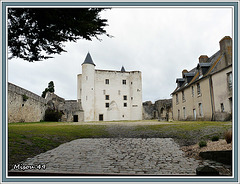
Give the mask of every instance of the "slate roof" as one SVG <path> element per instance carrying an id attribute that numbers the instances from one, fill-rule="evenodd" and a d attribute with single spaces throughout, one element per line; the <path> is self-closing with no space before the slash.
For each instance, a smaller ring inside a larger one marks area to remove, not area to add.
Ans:
<path id="1" fill-rule="evenodd" d="M 193 68 L 193 69 L 186 73 L 184 73 L 184 78 L 178 78 L 177 77 L 176 82 L 182 82 L 184 79 L 184 83 L 179 87 L 179 86 L 171 93 L 174 94 L 177 92 L 181 91 L 186 88 L 190 86 L 190 85 L 199 81 L 208 76 L 213 74 L 214 73 L 218 71 L 216 66 L 217 66 L 220 61 L 221 63 L 222 58 L 224 58 L 224 53 L 221 53 L 220 50 L 217 52 L 208 59 L 207 62 L 203 63 L 198 63 L 197 67 Z M 207 68 L 207 71 L 202 75 L 201 76 L 198 69 L 202 67 Z M 186 77 L 192 77 L 192 78 L 188 83 L 187 81 Z"/>
<path id="2" fill-rule="evenodd" d="M 81 64 L 91 64 L 95 66 L 96 66 L 93 61 L 89 52 L 88 53 L 83 63 Z"/>
<path id="3" fill-rule="evenodd" d="M 125 69 L 122 65 L 121 72 L 125 72 Z"/>

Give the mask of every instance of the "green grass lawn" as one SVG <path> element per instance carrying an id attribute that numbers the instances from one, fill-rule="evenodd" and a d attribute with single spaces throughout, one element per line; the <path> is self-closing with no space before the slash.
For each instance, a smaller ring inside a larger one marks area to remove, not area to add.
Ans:
<path id="1" fill-rule="evenodd" d="M 140 132 L 151 132 L 152 134 L 156 134 L 156 137 L 168 137 L 175 138 L 177 142 L 181 145 L 189 145 L 197 143 L 201 140 L 209 140 L 214 136 L 219 136 L 220 138 L 224 138 L 224 133 L 228 130 L 232 128 L 232 122 L 226 122 L 206 121 L 174 121 L 167 124 L 158 125 L 138 126 L 135 130 L 135 131 Z"/>
<path id="2" fill-rule="evenodd" d="M 204 140 L 211 139 L 212 136 L 217 135 L 221 138 L 223 138 L 224 132 L 232 127 L 232 122 L 209 122 L 205 121 L 201 122 L 196 121 L 194 122 L 170 122 L 166 124 L 150 125 L 137 125 L 133 127 L 125 126 L 124 123 L 131 123 L 131 121 L 127 121 L 125 122 L 121 122 L 121 125 L 112 125 L 110 130 L 108 125 L 101 125 L 101 123 L 93 124 L 57 122 L 16 123 L 12 123 L 8 124 L 8 147 L 9 169 L 13 165 L 25 160 L 36 155 L 56 147 L 63 143 L 76 139 L 83 138 L 99 138 L 114 137 L 113 131 L 119 133 L 118 135 L 129 137 L 171 137 L 177 140 L 180 145 L 189 144 L 193 144 L 200 140 Z M 142 122 L 146 124 L 147 120 Z M 154 122 L 153 120 L 148 122 Z"/>

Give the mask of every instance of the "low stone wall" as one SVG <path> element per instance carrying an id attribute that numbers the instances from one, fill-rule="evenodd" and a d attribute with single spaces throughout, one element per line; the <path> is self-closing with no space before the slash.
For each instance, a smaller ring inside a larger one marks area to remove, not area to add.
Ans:
<path id="1" fill-rule="evenodd" d="M 43 120 L 46 108 L 46 100 L 43 98 L 27 90 L 13 84 L 9 83 L 8 84 L 8 122 L 37 122 L 41 120 Z"/>
<path id="2" fill-rule="evenodd" d="M 215 112 L 214 115 L 214 120 L 217 121 L 230 121 L 232 118 L 232 114 L 227 112 Z"/>
<path id="3" fill-rule="evenodd" d="M 213 160 L 219 162 L 230 165 L 232 165 L 232 150 L 227 150 L 225 151 L 211 151 L 201 152 L 200 151 L 199 156 L 205 159 Z"/>

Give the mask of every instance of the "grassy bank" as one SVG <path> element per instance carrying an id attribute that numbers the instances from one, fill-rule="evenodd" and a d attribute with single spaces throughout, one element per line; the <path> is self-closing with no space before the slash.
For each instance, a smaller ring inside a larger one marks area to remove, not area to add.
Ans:
<path id="1" fill-rule="evenodd" d="M 157 121 L 142 121 L 136 124 L 136 121 L 123 121 L 116 124 L 112 122 L 108 124 L 107 122 L 77 123 L 55 122 L 22 123 L 12 123 L 8 124 L 8 134 L 9 166 L 16 164 L 29 158 L 58 146 L 63 143 L 76 139 L 83 138 L 95 138 L 118 137 L 146 138 L 155 137 L 170 137 L 172 138 L 181 145 L 188 145 L 197 143 L 199 140 L 203 140 L 211 139 L 212 136 L 217 135 L 222 139 L 224 132 L 232 127 L 232 122 L 168 122 L 160 123 Z"/>
<path id="2" fill-rule="evenodd" d="M 8 156 L 9 160 L 9 164 L 10 168 L 13 164 L 16 164 L 28 158 L 36 155 L 56 147 L 63 143 L 68 142 L 75 139 L 84 138 L 95 138 L 105 136 L 108 134 L 105 130 L 104 126 L 99 125 L 72 125 L 72 123 L 50 122 L 42 122 L 40 123 L 12 123 L 8 125 L 8 148 L 9 152 Z"/>
<path id="3" fill-rule="evenodd" d="M 172 138 L 182 146 L 192 145 L 197 143 L 201 140 L 209 140 L 214 136 L 219 136 L 219 138 L 224 138 L 224 134 L 227 130 L 232 128 L 232 122 L 226 122 L 204 121 L 176 121 L 174 122 L 170 122 L 169 124 L 151 125 L 143 126 L 139 126 L 134 130 L 139 134 L 146 135 L 147 137 L 150 135 L 153 137 L 170 137 Z"/>

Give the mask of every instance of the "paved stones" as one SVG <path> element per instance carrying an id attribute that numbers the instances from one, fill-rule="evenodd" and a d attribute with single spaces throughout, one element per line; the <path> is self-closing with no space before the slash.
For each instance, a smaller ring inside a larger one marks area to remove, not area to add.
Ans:
<path id="1" fill-rule="evenodd" d="M 73 173 L 111 174 L 117 173 L 118 174 L 123 174 L 142 175 L 146 174 L 155 175 L 196 175 L 196 169 L 199 165 L 199 161 L 185 157 L 184 154 L 177 144 L 170 138 L 148 138 L 144 139 L 140 138 L 101 138 L 99 139 L 79 139 L 63 144 L 56 148 L 26 160 L 22 165 L 44 165 L 45 169 L 34 169 L 28 171 L 37 172 Z"/>

